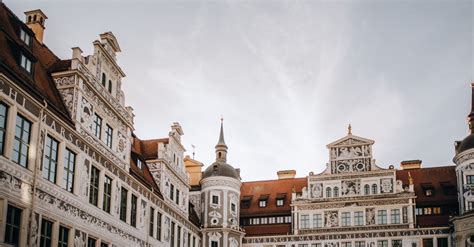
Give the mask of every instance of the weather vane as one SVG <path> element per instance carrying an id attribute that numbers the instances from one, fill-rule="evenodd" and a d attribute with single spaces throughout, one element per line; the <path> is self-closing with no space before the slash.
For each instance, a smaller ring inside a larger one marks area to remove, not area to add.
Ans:
<path id="1" fill-rule="evenodd" d="M 192 154 L 193 156 L 193 160 L 195 157 L 195 145 L 193 144 L 191 145 L 193 150 Z"/>

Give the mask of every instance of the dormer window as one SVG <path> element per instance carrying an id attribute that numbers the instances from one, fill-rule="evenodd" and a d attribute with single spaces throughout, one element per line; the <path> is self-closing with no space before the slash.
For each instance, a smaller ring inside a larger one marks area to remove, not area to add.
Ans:
<path id="1" fill-rule="evenodd" d="M 31 37 L 27 32 L 26 33 L 24 29 L 20 29 L 20 39 L 28 46 L 30 46 L 31 42 Z"/>
<path id="2" fill-rule="evenodd" d="M 433 196 L 434 192 L 434 188 L 432 184 L 430 183 L 423 183 L 425 184 L 421 184 L 421 186 L 426 197 L 429 197 Z"/>
<path id="3" fill-rule="evenodd" d="M 278 195 L 277 193 L 276 200 L 276 206 L 279 207 L 284 206 L 284 202 L 286 197 L 286 194 L 284 193 L 279 193 Z"/>
<path id="4" fill-rule="evenodd" d="M 261 195 L 259 199 L 259 207 L 264 208 L 262 207 L 267 207 L 267 203 L 269 196 L 270 195 L 264 194 L 266 195 Z"/>
<path id="5" fill-rule="evenodd" d="M 250 203 L 251 203 L 252 196 L 244 196 L 241 201 L 241 208 L 245 209 L 250 207 Z"/>
<path id="6" fill-rule="evenodd" d="M 32 71 L 32 63 L 30 59 L 28 58 L 23 54 L 21 54 L 20 66 L 24 69 L 29 73 L 33 72 Z"/>
<path id="7" fill-rule="evenodd" d="M 140 169 L 142 169 L 142 161 L 139 159 L 137 159 L 137 167 Z"/>

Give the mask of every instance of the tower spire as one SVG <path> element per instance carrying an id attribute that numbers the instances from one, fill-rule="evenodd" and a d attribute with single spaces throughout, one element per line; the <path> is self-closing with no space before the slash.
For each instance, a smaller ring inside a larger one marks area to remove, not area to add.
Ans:
<path id="1" fill-rule="evenodd" d="M 468 116 L 468 123 L 469 129 L 471 134 L 474 134 L 474 82 L 472 82 L 471 85 L 471 111 Z"/>
<path id="2" fill-rule="evenodd" d="M 216 157 L 216 161 L 225 163 L 226 161 L 227 150 L 228 148 L 226 144 L 224 139 L 223 122 L 223 118 L 221 118 L 221 125 L 219 139 L 217 144 L 215 147 Z"/>

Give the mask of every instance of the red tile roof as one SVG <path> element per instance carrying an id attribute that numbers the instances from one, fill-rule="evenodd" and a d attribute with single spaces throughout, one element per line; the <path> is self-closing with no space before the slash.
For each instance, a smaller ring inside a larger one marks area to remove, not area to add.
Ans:
<path id="1" fill-rule="evenodd" d="M 138 138 L 134 137 L 132 146 L 130 162 L 130 170 L 131 174 L 149 188 L 153 190 L 157 195 L 163 198 L 158 185 L 156 183 L 150 171 L 145 159 L 142 154 L 141 146 L 141 142 Z M 141 160 L 142 166 L 140 169 L 137 165 L 137 160 Z"/>

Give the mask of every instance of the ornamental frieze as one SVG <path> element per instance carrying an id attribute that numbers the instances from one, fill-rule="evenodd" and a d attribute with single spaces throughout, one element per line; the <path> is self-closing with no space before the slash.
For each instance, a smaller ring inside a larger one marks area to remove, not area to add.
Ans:
<path id="1" fill-rule="evenodd" d="M 324 234 L 330 233 L 351 232 L 363 231 L 364 232 L 369 231 L 388 230 L 409 229 L 409 225 L 407 224 L 403 224 L 405 225 L 384 225 L 370 226 L 338 227 L 312 228 L 314 229 L 301 229 L 297 232 L 302 235 L 305 234 L 319 234 L 317 233 Z"/>
<path id="2" fill-rule="evenodd" d="M 336 175 L 330 176 L 310 176 L 309 178 L 309 182 L 317 182 L 331 180 L 355 179 L 362 178 L 375 177 L 390 176 L 394 176 L 394 172 L 395 170 L 391 171 L 385 172 L 378 172 L 359 174 Z"/>

